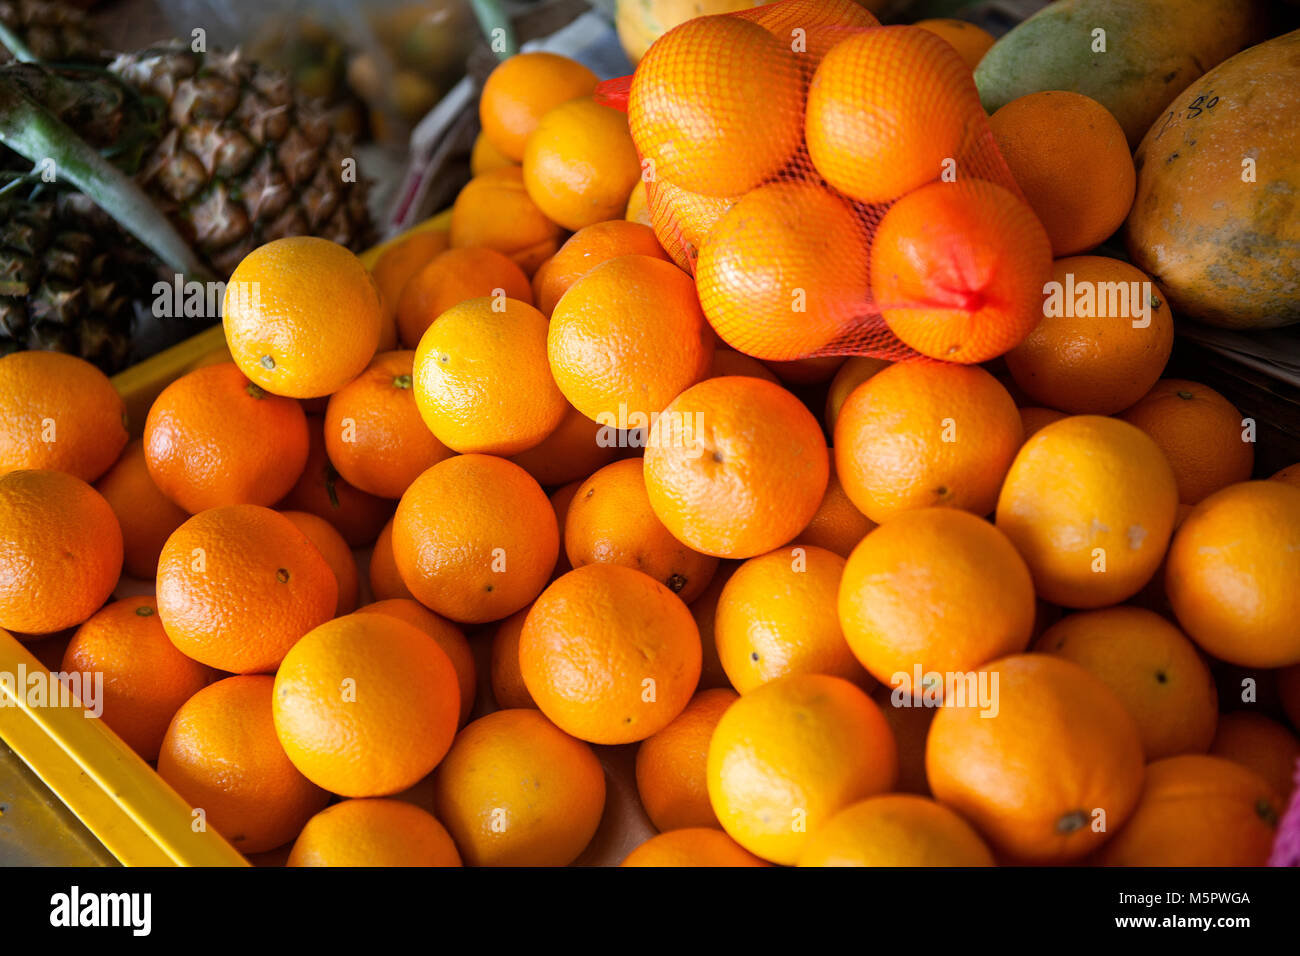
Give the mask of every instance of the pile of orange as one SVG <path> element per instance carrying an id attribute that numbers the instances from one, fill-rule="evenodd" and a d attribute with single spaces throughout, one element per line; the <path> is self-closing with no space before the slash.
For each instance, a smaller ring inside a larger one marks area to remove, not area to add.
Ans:
<path id="1" fill-rule="evenodd" d="M 566 865 L 576 861 L 648 866 L 1264 863 L 1300 749 L 1300 466 L 1255 481 L 1254 431 L 1227 399 L 1195 381 L 1164 378 L 1173 324 L 1162 293 L 1128 265 L 1088 253 L 1113 225 L 1113 209 L 1040 225 L 1061 143 L 1034 135 L 1058 110 L 1115 139 L 1093 103 L 1025 103 L 992 122 L 1024 192 L 977 179 L 940 180 L 939 163 L 964 125 L 964 92 L 932 137 L 905 121 L 933 82 L 964 90 L 970 69 L 941 36 L 981 53 L 957 27 L 860 29 L 807 64 L 774 39 L 758 13 L 690 21 L 649 48 L 632 88 L 631 123 L 650 136 L 657 179 L 645 181 L 625 116 L 593 99 L 595 76 L 563 56 L 524 53 L 501 64 L 483 92 L 476 176 L 457 198 L 448 230 L 421 228 L 384 247 L 371 266 L 322 239 L 276 239 L 236 269 L 224 317 L 232 361 L 206 362 L 166 386 L 142 422 L 126 422 L 110 381 L 80 359 L 31 353 L 0 357 L 0 626 L 107 680 L 103 719 L 226 838 L 257 862 L 296 865 Z M 758 361 L 811 353 L 835 341 L 866 293 L 898 299 L 884 317 L 897 336 L 937 359 Z M 1082 316 L 1043 312 L 1050 281 L 1138 283 L 1143 325 L 1104 307 Z M 698 258 L 664 246 L 636 203 L 670 189 L 699 198 Z M 863 62 L 913 63 L 915 84 L 854 113 Z M 863 152 L 859 126 L 894 118 L 907 155 Z M 693 43 L 715 51 L 721 92 L 679 65 Z M 1268 690 L 1256 705 L 1215 683 L 1228 666 Z M 806 292 L 811 313 L 790 325 L 784 282 Z M 801 119 L 790 127 L 736 120 L 751 108 Z M 823 185 L 780 178 L 790 162 L 814 164 Z M 673 105 L 716 93 L 687 129 Z M 759 56 L 806 76 L 793 94 Z M 861 208 L 880 203 L 878 230 L 873 252 Z M 645 838 L 610 857 L 611 833 Z"/>

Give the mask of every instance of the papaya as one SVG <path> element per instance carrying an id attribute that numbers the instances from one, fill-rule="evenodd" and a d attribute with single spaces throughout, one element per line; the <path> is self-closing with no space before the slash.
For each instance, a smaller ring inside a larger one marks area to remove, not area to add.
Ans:
<path id="1" fill-rule="evenodd" d="M 1022 95 L 1048 90 L 1066 90 L 1085 94 L 1106 106 L 1122 126 L 1132 149 L 1156 118 L 1182 89 L 1209 69 L 1263 37 L 1264 8 L 1260 0 L 1057 0 L 1009 31 L 989 49 L 974 72 L 983 107 L 990 113 Z"/>
<path id="2" fill-rule="evenodd" d="M 1300 33 L 1300 29 L 1252 47 L 1217 66 L 1179 94 L 1148 131 L 1135 154 L 1138 187 L 1124 232 L 1131 260 L 1163 287 L 1175 312 L 1230 329 L 1262 329 L 1300 322 Z"/>

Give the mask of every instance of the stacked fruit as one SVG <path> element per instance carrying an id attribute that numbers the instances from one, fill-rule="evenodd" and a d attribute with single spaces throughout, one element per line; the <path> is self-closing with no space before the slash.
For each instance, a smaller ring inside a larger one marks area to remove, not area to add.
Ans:
<path id="1" fill-rule="evenodd" d="M 231 274 L 224 317 L 227 348 L 165 388 L 132 442 L 108 380 L 78 358 L 34 352 L 0 358 L 0 622 L 71 669 L 105 673 L 104 718 L 224 836 L 249 855 L 289 845 L 289 864 L 562 865 L 577 861 L 601 827 L 617 826 L 616 790 L 633 788 L 657 834 L 631 850 L 625 865 L 1261 864 L 1267 859 L 1300 749 L 1300 464 L 1254 482 L 1254 424 L 1205 385 L 1166 377 L 1173 322 L 1163 292 L 1130 300 L 1142 322 L 1107 307 L 1046 314 L 998 366 L 856 357 L 768 363 L 720 345 L 692 280 L 639 217 L 637 156 L 625 117 L 594 100 L 595 76 L 564 57 L 524 53 L 501 64 L 484 89 L 477 175 L 457 198 L 447 231 L 426 227 L 385 246 L 369 271 L 345 248 L 318 238 L 281 238 L 250 253 Z M 1149 281 L 1129 264 L 1087 253 L 1123 220 L 1134 176 L 1121 127 L 1095 100 L 1065 92 L 1025 96 L 989 121 L 1029 206 L 1087 189 L 1098 202 L 1061 221 L 1014 213 L 1051 244 L 1063 287 Z M 916 188 L 940 198 L 921 220 L 970 249 L 968 218 L 943 218 L 945 189 L 969 199 L 963 179 Z M 108 601 L 122 572 L 155 582 L 156 597 Z M 1006 247 L 997 247 L 963 282 L 1015 273 Z M 635 744 L 635 781 L 617 778 L 619 748 Z M 934 45 L 891 28 L 891 43 Z M 364 577 L 351 550 L 370 549 Z"/>

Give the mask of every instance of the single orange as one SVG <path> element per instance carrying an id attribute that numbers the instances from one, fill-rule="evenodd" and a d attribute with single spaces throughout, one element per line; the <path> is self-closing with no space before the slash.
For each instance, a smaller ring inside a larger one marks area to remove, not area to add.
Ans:
<path id="1" fill-rule="evenodd" d="M 415 353 L 413 387 L 415 404 L 424 423 L 439 441 L 457 452 L 509 456 L 536 446 L 558 427 L 568 406 L 552 375 L 547 356 L 548 325 L 545 317 L 528 303 L 510 299 L 476 298 L 460 303 L 442 314 L 424 334 Z"/>
<path id="2" fill-rule="evenodd" d="M 877 686 L 871 694 L 873 700 L 879 707 L 895 738 L 899 763 L 898 792 L 929 796 L 930 792 L 925 763 L 926 741 L 937 708 L 933 699 L 927 702 L 924 693 L 919 691 L 914 694 L 903 689 L 882 684 Z"/>
<path id="3" fill-rule="evenodd" d="M 835 426 L 844 403 L 857 387 L 890 364 L 887 360 L 865 356 L 853 356 L 843 363 L 835 372 L 827 392 L 824 420 L 827 431 L 834 435 Z"/>
<path id="4" fill-rule="evenodd" d="M 1035 644 L 1035 650 L 1061 656 L 1082 666 L 1110 688 L 1135 718 L 1148 761 L 1184 753 L 1205 753 L 1214 738 L 1218 711 L 1218 696 L 1211 672 L 1192 644 L 1179 629 L 1154 612 L 1141 608 L 1119 606 L 1069 615 L 1047 629 Z"/>
<path id="5" fill-rule="evenodd" d="M 0 357 L 0 473 L 19 469 L 64 471 L 88 482 L 94 482 L 113 464 L 127 443 L 126 405 L 105 374 L 90 363 L 78 357 L 57 352 L 34 350 L 17 352 Z"/>
<path id="6" fill-rule="evenodd" d="M 1283 468 L 1271 476 L 1271 480 L 1281 481 L 1295 486 L 1300 487 L 1300 462 Z"/>
<path id="7" fill-rule="evenodd" d="M 408 281 L 440 254 L 448 249 L 450 242 L 449 233 L 444 229 L 424 229 L 415 231 L 386 249 L 377 259 L 370 271 L 380 294 L 384 323 L 376 353 L 391 351 L 397 347 L 397 313 L 402 294 Z"/>
<path id="8" fill-rule="evenodd" d="M 813 414 L 788 391 L 765 380 L 739 376 L 709 379 L 686 390 L 670 403 L 651 428 L 645 455 L 645 480 L 652 508 L 673 536 L 703 553 L 732 558 L 746 558 L 765 553 L 791 540 L 810 522 L 826 491 L 830 463 L 821 430 Z"/>
<path id="9" fill-rule="evenodd" d="M 1044 427 L 1063 418 L 1068 417 L 1067 413 L 1051 409 L 1032 406 L 1020 406 L 1019 411 L 1022 423 L 1024 440 L 1026 441 Z"/>
<path id="10" fill-rule="evenodd" d="M 668 588 L 639 571 L 613 564 L 591 564 L 568 572 L 547 587 L 533 605 L 524 623 L 519 642 L 520 669 L 527 689 L 543 713 L 564 731 L 591 743 L 614 744 L 643 740 L 669 724 L 685 708 L 699 680 L 701 654 L 698 632 L 689 610 Z"/>
<path id="11" fill-rule="evenodd" d="M 736 203 L 740 196 L 707 196 L 685 190 L 664 179 L 647 181 L 647 217 L 656 237 L 671 259 L 681 269 L 693 273 L 700 251 L 715 226 Z"/>
<path id="12" fill-rule="evenodd" d="M 324 518 L 337 528 L 352 548 L 366 547 L 374 542 L 383 526 L 392 517 L 394 506 L 392 501 L 359 490 L 342 477 L 329 459 L 323 429 L 323 420 L 318 417 L 308 417 L 308 451 L 306 463 L 296 484 L 277 504 L 279 509 L 306 511 Z"/>
<path id="13" fill-rule="evenodd" d="M 552 312 L 547 343 L 551 371 L 563 395 L 589 419 L 622 428 L 650 426 L 649 417 L 663 410 L 678 394 L 707 376 L 714 347 L 690 277 L 672 265 L 654 257 L 630 255 L 609 260 L 591 270 L 571 286 Z"/>
<path id="14" fill-rule="evenodd" d="M 827 451 L 830 458 L 830 470 L 828 484 L 821 503 L 809 522 L 796 538 L 794 543 L 824 548 L 846 559 L 853 549 L 876 525 L 859 510 L 848 497 L 836 473 L 833 452 Z"/>
<path id="15" fill-rule="evenodd" d="M 574 481 L 557 489 L 548 497 L 557 521 L 559 532 L 559 551 L 556 563 L 551 576 L 552 580 L 571 570 L 572 566 L 567 557 L 564 540 L 564 530 L 569 508 L 582 481 Z"/>
<path id="16" fill-rule="evenodd" d="M 62 471 L 20 470 L 0 475 L 0 628 L 27 634 L 47 634 L 83 623 L 103 605 L 118 582 L 123 560 L 122 534 L 113 511 L 102 496 L 82 480 Z"/>
<path id="17" fill-rule="evenodd" d="M 413 349 L 417 347 L 424 333 L 441 314 L 464 301 L 480 297 L 508 298 L 531 304 L 532 296 L 528 278 L 520 267 L 503 253 L 487 248 L 470 247 L 450 249 L 438 255 L 413 275 L 405 286 L 397 307 L 397 320 L 400 341 L 405 348 Z"/>
<path id="18" fill-rule="evenodd" d="M 498 149 L 481 130 L 475 138 L 471 151 L 470 160 L 470 173 L 472 177 L 500 168 L 518 164 Z"/>
<path id="19" fill-rule="evenodd" d="M 1254 442 L 1247 439 L 1246 423 L 1240 411 L 1221 395 L 1207 386 L 1180 379 L 1162 379 L 1136 404 L 1119 416 L 1149 434 L 1168 459 L 1173 469 L 1181 502 L 1194 505 L 1215 491 L 1250 478 L 1254 465 Z"/>
<path id="20" fill-rule="evenodd" d="M 928 357 L 966 364 L 980 363 L 1004 354 L 1021 343 L 1042 318 L 1043 288 L 1051 274 L 1051 249 L 1045 232 L 1028 205 L 1000 186 L 981 179 L 963 179 L 956 182 L 937 182 L 920 188 L 894 203 L 880 222 L 872 243 L 870 280 L 875 303 L 892 332 L 905 344 Z"/>
<path id="21" fill-rule="evenodd" d="M 917 21 L 914 25 L 940 36 L 955 49 L 970 69 L 973 71 L 995 40 L 994 36 L 974 24 L 967 21 L 953 18 L 932 18 Z"/>
<path id="22" fill-rule="evenodd" d="M 450 227 L 451 244 L 453 248 L 481 247 L 501 252 L 515 262 L 527 276 L 531 276 L 544 261 L 553 256 L 563 241 L 563 229 L 546 216 L 527 193 L 521 169 L 513 166 L 497 169 L 474 178 L 459 193 L 453 205 Z"/>
<path id="23" fill-rule="evenodd" d="M 1265 780 L 1253 771 L 1223 758 L 1200 755 L 1183 755 L 1154 762 L 1148 767 L 1140 801 L 1129 821 L 1100 853 L 1097 862 L 1103 865 L 1163 867 L 1208 866 L 1228 867 L 1264 865 L 1269 857 L 1282 807 L 1279 798 Z"/>
<path id="24" fill-rule="evenodd" d="M 283 511 L 284 515 L 302 532 L 321 554 L 334 574 L 338 587 L 338 594 L 334 616 L 351 613 L 357 607 L 359 591 L 359 573 L 356 560 L 350 548 L 338 530 L 326 520 L 311 513 L 299 511 Z"/>
<path id="25" fill-rule="evenodd" d="M 648 205 L 646 181 L 640 178 L 629 195 L 624 215 L 625 221 L 651 226 L 652 222 Z"/>
<path id="26" fill-rule="evenodd" d="M 642 255 L 669 261 L 649 226 L 624 220 L 612 219 L 592 224 L 578 230 L 564 244 L 534 275 L 532 283 L 535 305 L 545 316 L 550 317 L 557 303 L 573 284 L 597 266 L 611 259 L 626 255 Z"/>
<path id="27" fill-rule="evenodd" d="M 799 59 L 788 44 L 755 24 L 736 17 L 715 15 L 687 21 L 662 36 L 640 62 L 632 80 L 628 106 L 629 124 L 643 159 L 653 164 L 654 175 L 695 193 L 716 196 L 741 195 L 780 170 L 800 146 L 803 90 Z"/>
<path id="28" fill-rule="evenodd" d="M 1286 667 L 1300 663 L 1300 588 L 1295 587 L 1300 578 L 1300 489 L 1272 480 L 1237 483 L 1211 495 L 1196 506 L 1180 526 L 1168 550 L 1164 588 L 1176 617 L 1186 632 L 1204 651 L 1219 659 L 1245 667 Z"/>
<path id="29" fill-rule="evenodd" d="M 596 75 L 583 65 L 567 57 L 545 52 L 530 52 L 515 55 L 497 65 L 486 81 L 479 102 L 479 114 L 484 139 L 506 160 L 517 164 L 523 159 L 527 140 L 542 117 L 553 108 L 572 99 L 593 94 L 598 81 Z"/>
<path id="30" fill-rule="evenodd" d="M 129 443 L 116 463 L 96 482 L 95 487 L 109 504 L 117 518 L 122 531 L 124 552 L 123 569 L 126 574 L 139 579 L 152 579 L 156 573 L 158 557 L 167 538 L 188 517 L 188 513 L 163 494 L 150 476 L 142 440 L 136 439 Z"/>
<path id="31" fill-rule="evenodd" d="M 759 378 L 780 385 L 778 377 L 760 361 L 746 354 L 727 348 L 716 348 L 713 357 L 708 378 L 714 378 L 739 375 Z"/>
<path id="32" fill-rule="evenodd" d="M 324 437 L 329 460 L 345 480 L 364 492 L 384 498 L 399 498 L 414 479 L 430 466 L 454 454 L 426 426 L 417 407 L 414 389 L 415 351 L 394 351 L 378 354 L 363 373 L 329 398 L 324 419 Z"/>
<path id="33" fill-rule="evenodd" d="M 995 865 L 991 851 L 971 825 L 947 806 L 921 796 L 900 794 L 891 794 L 868 798 L 843 809 L 813 834 L 798 862 L 800 867 L 916 867 L 989 867 Z"/>
<path id="34" fill-rule="evenodd" d="M 1216 732 L 1208 753 L 1233 761 L 1259 774 L 1283 801 L 1289 798 L 1296 785 L 1295 778 L 1297 763 L 1300 759 L 1300 739 L 1283 725 L 1261 714 L 1249 711 L 1235 711 L 1220 715 Z"/>
<path id="35" fill-rule="evenodd" d="M 474 866 L 565 866 L 574 861 L 594 836 L 605 805 L 606 787 L 604 772 L 590 746 L 562 732 L 536 709 L 507 709 L 479 718 L 462 730 L 433 778 L 436 814 L 452 834 L 467 864 Z"/>
<path id="36" fill-rule="evenodd" d="M 498 623 L 492 641 L 490 660 L 490 681 L 497 709 L 524 708 L 537 708 L 523 680 L 519 658 L 519 644 L 524 622 L 530 609 L 531 604 Z"/>
<path id="37" fill-rule="evenodd" d="M 739 697 L 733 690 L 721 688 L 698 692 L 678 716 L 665 727 L 641 742 L 637 752 L 635 768 L 637 790 L 643 807 L 655 826 L 662 831 L 690 828 L 720 828 L 719 823 L 710 803 L 707 786 L 707 758 L 710 739 L 723 713 Z"/>
<path id="38" fill-rule="evenodd" d="M 848 361 L 848 357 L 831 355 L 786 361 L 775 361 L 767 360 L 763 363 L 787 386 L 802 386 L 819 384 L 831 380 Z"/>
<path id="39" fill-rule="evenodd" d="M 223 505 L 244 504 L 271 505 L 288 493 L 301 476 L 308 457 L 308 423 L 299 401 L 274 395 L 249 380 L 233 363 L 222 363 L 187 373 L 166 386 L 150 408 L 144 431 L 144 447 L 150 477 L 164 494 L 191 514 Z"/>
<path id="40" fill-rule="evenodd" d="M 1134 405 L 1154 386 L 1164 370 L 1173 346 L 1174 322 L 1164 295 L 1148 276 L 1127 263 L 1099 256 L 1077 256 L 1055 260 L 1042 304 L 1042 318 L 1023 341 L 1006 356 L 1007 366 L 1016 382 L 1035 403 L 1075 414 L 1112 414 Z"/>
<path id="41" fill-rule="evenodd" d="M 273 394 L 303 399 L 329 395 L 361 373 L 376 352 L 383 324 L 383 311 L 378 288 L 361 261 L 344 247 L 325 239 L 301 236 L 273 240 L 250 253 L 236 268 L 228 281 L 222 313 L 227 342 L 236 365 L 250 380 Z"/>
<path id="42" fill-rule="evenodd" d="M 762 867 L 771 865 L 748 851 L 726 834 L 716 829 L 693 827 L 660 833 L 643 842 L 626 857 L 620 865 L 626 867 Z"/>
<path id="43" fill-rule="evenodd" d="M 511 456 L 510 460 L 524 469 L 542 486 L 553 487 L 585 478 L 613 460 L 618 452 L 615 430 L 594 421 L 566 402 L 566 409 L 559 425 L 537 445 Z"/>
<path id="44" fill-rule="evenodd" d="M 689 607 L 700 634 L 702 655 L 700 680 L 698 686 L 699 690 L 719 688 L 731 689 L 731 684 L 722 665 L 717 649 L 715 635 L 716 609 L 725 585 L 741 562 L 724 560 L 707 588 Z"/>
<path id="45" fill-rule="evenodd" d="M 1137 727 L 1121 701 L 1098 679 L 1077 664 L 1050 655 L 1030 654 L 1001 658 L 968 677 L 965 699 L 949 698 L 936 713 L 927 739 L 927 775 L 935 798 L 970 820 L 999 854 L 1019 862 L 1058 863 L 1079 859 L 1098 848 L 1126 822 L 1138 802 L 1143 776 L 1143 750 Z"/>
<path id="46" fill-rule="evenodd" d="M 711 737 L 707 765 L 708 789 L 711 803 L 725 831 L 748 851 L 772 862 L 793 866 L 808 845 L 809 835 L 827 824 L 840 810 L 857 801 L 892 789 L 898 775 L 895 741 L 878 707 L 858 687 L 838 677 L 803 673 L 768 682 L 732 704 L 723 715 Z"/>
<path id="47" fill-rule="evenodd" d="M 275 677 L 274 719 L 276 733 L 291 761 L 309 779 L 334 793 L 351 797 L 385 796 L 407 789 L 428 774 L 446 754 L 455 735 L 460 707 L 458 679 L 450 658 L 428 634 L 389 614 L 364 613 L 334 619 L 309 632 L 289 650 Z"/>
<path id="48" fill-rule="evenodd" d="M 1065 90 L 1045 90 L 1014 98 L 993 113 L 988 121 L 999 150 L 1023 194 L 1049 235 L 1053 256 L 1060 257 L 1086 252 L 1106 240 L 1124 223 L 1134 199 L 1136 184 L 1134 162 L 1123 128 L 1106 107 L 1082 93 Z"/>
<path id="49" fill-rule="evenodd" d="M 292 847 L 286 865 L 292 867 L 455 867 L 463 865 L 449 832 L 430 813 L 410 803 L 395 799 L 364 798 L 344 800 L 319 812 L 306 823 Z"/>
<path id="50" fill-rule="evenodd" d="M 1115 419 L 1088 415 L 1068 417 L 1043 428 L 1023 444 L 1008 472 L 997 503 L 997 526 L 1012 540 L 1030 568 L 1038 595 L 1063 607 L 1094 608 L 1114 604 L 1133 596 L 1150 580 L 1165 553 L 1177 511 L 1177 488 L 1173 474 L 1161 450 L 1139 429 Z"/>
<path id="51" fill-rule="evenodd" d="M 1002 482 L 1021 442 L 1022 426 L 1013 399 L 996 379 L 982 368 L 938 363 L 906 362 L 888 366 L 856 388 L 845 401 L 835 424 L 834 447 L 837 473 L 850 500 L 870 519 L 880 524 L 899 512 L 922 507 L 951 507 L 983 515 L 993 511 Z"/>
<path id="52" fill-rule="evenodd" d="M 188 519 L 167 541 L 160 557 L 156 584 L 159 616 L 170 640 L 187 656 L 221 670 L 241 673 L 274 672 L 288 650 L 308 631 L 334 616 L 339 590 L 335 574 L 317 547 L 284 515 L 256 505 L 234 505 L 207 510 Z"/>
<path id="53" fill-rule="evenodd" d="M 157 613 L 156 600 L 143 596 L 120 600 L 107 605 L 79 627 L 65 651 L 59 670 L 66 673 L 96 673 L 103 674 L 102 721 L 146 761 L 156 761 L 166 732 L 175 712 L 191 697 L 205 687 L 212 675 L 208 668 L 185 656 L 168 640 Z"/>
<path id="54" fill-rule="evenodd" d="M 456 456 L 433 466 L 413 482 L 399 503 L 393 525 L 393 549 L 400 576 L 418 601 L 443 616 L 462 623 L 479 623 L 507 617 L 537 597 L 548 580 L 558 553 L 558 531 L 555 516 L 542 489 L 524 470 L 502 458 L 474 454 Z"/>
<path id="55" fill-rule="evenodd" d="M 1035 611 L 1033 584 L 1027 567 L 1009 539 L 992 524 L 966 512 L 945 508 L 922 508 L 898 514 L 867 535 L 849 556 L 838 591 L 839 622 L 851 650 L 874 677 L 894 688 L 927 691 L 942 699 L 944 675 L 972 671 L 993 659 L 1025 650 L 1031 638 Z"/>
<path id="56" fill-rule="evenodd" d="M 384 526 L 375 542 L 370 557 L 368 573 L 371 591 L 377 601 L 400 598 L 415 599 L 402 580 L 396 566 L 396 562 L 392 546 L 392 520 L 390 519 Z"/>
<path id="57" fill-rule="evenodd" d="M 397 618 L 429 635 L 447 655 L 455 670 L 460 697 L 459 722 L 464 724 L 473 708 L 477 687 L 477 671 L 472 650 L 462 631 L 457 626 L 433 613 L 412 599 L 387 599 L 374 602 L 358 609 L 357 614 L 382 614 Z"/>
<path id="58" fill-rule="evenodd" d="M 179 708 L 169 726 L 158 759 L 158 774 L 201 814 L 195 820 L 212 827 L 243 853 L 258 853 L 284 845 L 295 838 L 310 818 L 326 806 L 330 796 L 303 776 L 291 762 L 278 741 L 272 717 L 273 678 L 268 675 L 246 675 L 223 679 L 197 692 Z"/>

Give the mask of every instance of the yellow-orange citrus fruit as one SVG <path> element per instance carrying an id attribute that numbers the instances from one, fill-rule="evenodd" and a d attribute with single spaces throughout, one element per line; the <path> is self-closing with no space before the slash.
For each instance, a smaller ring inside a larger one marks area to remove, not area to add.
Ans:
<path id="1" fill-rule="evenodd" d="M 291 850 L 286 865 L 292 867 L 456 867 L 461 865 L 461 859 L 448 831 L 426 810 L 401 800 L 377 798 L 347 799 L 321 811 L 307 821 Z"/>
<path id="2" fill-rule="evenodd" d="M 397 347 L 397 333 L 396 320 L 398 305 L 407 282 L 437 256 L 449 248 L 450 238 L 446 229 L 421 229 L 411 233 L 385 250 L 377 259 L 370 271 L 380 294 L 384 323 L 377 353 L 391 351 Z"/>
<path id="3" fill-rule="evenodd" d="M 829 433 L 833 434 L 838 417 L 844 403 L 852 392 L 861 384 L 889 365 L 887 360 L 865 356 L 853 356 L 843 363 L 834 374 L 827 392 L 824 419 L 825 425 Z"/>
<path id="4" fill-rule="evenodd" d="M 524 683 L 519 663 L 519 643 L 523 625 L 530 607 L 526 607 L 498 623 L 493 638 L 490 657 L 490 681 L 496 706 L 500 709 L 523 708 L 537 708 Z"/>
<path id="5" fill-rule="evenodd" d="M 1296 765 L 1300 758 L 1300 739 L 1282 724 L 1256 712 L 1242 710 L 1220 715 L 1216 732 L 1209 753 L 1238 763 L 1258 773 L 1273 789 L 1276 794 L 1285 800 L 1289 798 L 1296 785 L 1295 780 Z"/>
<path id="6" fill-rule="evenodd" d="M 836 473 L 833 454 L 828 452 L 830 459 L 830 472 L 827 488 L 821 503 L 808 524 L 795 539 L 795 544 L 809 545 L 824 548 L 846 559 L 854 547 L 877 525 L 859 511 L 848 497 Z"/>
<path id="7" fill-rule="evenodd" d="M 699 253 L 713 228 L 738 200 L 738 196 L 707 196 L 685 190 L 663 178 L 646 184 L 649 222 L 657 238 L 674 263 L 684 270 L 694 272 Z"/>
<path id="8" fill-rule="evenodd" d="M 575 98 L 593 94 L 598 78 L 587 67 L 567 57 L 547 52 L 529 52 L 515 55 L 500 63 L 486 80 L 479 103 L 479 115 L 485 140 L 506 160 L 517 164 L 523 159 L 527 140 L 543 116 L 556 106 Z"/>
<path id="9" fill-rule="evenodd" d="M 895 867 L 899 866 L 986 867 L 994 865 L 993 855 L 976 831 L 962 817 L 946 806 L 921 796 L 902 794 L 890 794 L 870 798 L 846 807 L 812 835 L 797 864 L 802 867 Z"/>
<path id="10" fill-rule="evenodd" d="M 499 150 L 481 130 L 476 137 L 471 150 L 470 161 L 470 172 L 472 177 L 500 168 L 517 164 Z"/>
<path id="11" fill-rule="evenodd" d="M 535 304 L 542 313 L 549 317 L 560 299 L 576 281 L 602 263 L 624 255 L 642 255 L 667 261 L 668 257 L 647 225 L 613 218 L 578 229 L 564 244 L 534 275 L 532 284 Z"/>
<path id="12" fill-rule="evenodd" d="M 741 562 L 724 559 L 706 590 L 689 606 L 700 634 L 702 654 L 701 673 L 698 689 L 732 688 L 720 661 L 715 640 L 716 609 L 723 588 Z"/>
<path id="13" fill-rule="evenodd" d="M 470 247 L 450 249 L 438 255 L 410 278 L 398 303 L 396 319 L 400 341 L 407 348 L 414 349 L 430 325 L 443 313 L 466 300 L 485 297 L 508 298 L 530 303 L 532 296 L 528 278 L 517 264 L 504 254 L 491 248 Z"/>
<path id="14" fill-rule="evenodd" d="M 709 378 L 714 378 L 739 375 L 759 378 L 780 385 L 778 377 L 760 361 L 746 354 L 727 348 L 716 348 L 710 368 Z"/>
<path id="15" fill-rule="evenodd" d="M 563 229 L 543 213 L 527 193 L 520 168 L 512 166 L 494 170 L 474 178 L 459 193 L 453 205 L 450 227 L 451 244 L 453 248 L 482 247 L 498 251 L 512 259 L 527 276 L 531 276 L 543 262 L 553 255 L 562 243 Z"/>
<path id="16" fill-rule="evenodd" d="M 970 69 L 974 69 L 996 40 L 991 34 L 970 22 L 953 18 L 933 18 L 917 21 L 914 25 L 940 36 L 955 49 Z"/>
<path id="17" fill-rule="evenodd" d="M 123 569 L 126 574 L 139 579 L 153 578 L 156 573 L 158 557 L 167 538 L 190 515 L 162 493 L 149 474 L 142 440 L 136 439 L 128 445 L 116 463 L 96 482 L 95 487 L 109 504 L 117 518 L 122 531 L 124 552 Z"/>
<path id="18" fill-rule="evenodd" d="M 662 831 L 695 827 L 716 828 L 720 826 L 710 803 L 707 788 L 707 760 L 709 741 L 723 713 L 739 697 L 732 689 L 718 688 L 698 692 L 673 721 L 641 743 L 637 751 L 635 769 L 637 790 L 643 807 L 655 826 Z"/>
<path id="19" fill-rule="evenodd" d="M 652 222 L 648 206 L 646 182 L 642 178 L 633 188 L 629 196 L 624 215 L 625 221 L 651 226 Z"/>
<path id="20" fill-rule="evenodd" d="M 413 596 L 401 578 L 397 569 L 392 544 L 392 523 L 391 518 L 381 531 L 373 547 L 369 564 L 369 579 L 372 595 L 378 600 L 384 600 L 402 598 L 414 600 Z"/>
<path id="21" fill-rule="evenodd" d="M 334 574 L 338 587 L 338 594 L 334 616 L 350 613 L 357 608 L 359 590 L 359 572 L 355 558 L 350 548 L 338 530 L 325 519 L 311 513 L 299 511 L 284 511 L 284 515 L 303 533 L 322 555 Z"/>
<path id="22" fill-rule="evenodd" d="M 336 527 L 351 547 L 360 548 L 372 544 L 393 514 L 394 502 L 362 491 L 345 480 L 329 460 L 321 417 L 308 417 L 309 443 L 307 461 L 301 476 L 290 492 L 277 504 L 280 509 L 307 511 L 324 518 Z"/>
<path id="23" fill-rule="evenodd" d="M 537 445 L 510 457 L 511 461 L 520 466 L 544 487 L 554 487 L 585 478 L 613 460 L 618 453 L 616 428 L 604 426 L 587 417 L 566 401 L 566 410 L 558 426 Z"/>
<path id="24" fill-rule="evenodd" d="M 728 835 L 716 829 L 693 827 L 664 832 L 652 837 L 641 844 L 624 858 L 621 867 L 762 867 L 770 865 L 742 847 Z"/>

